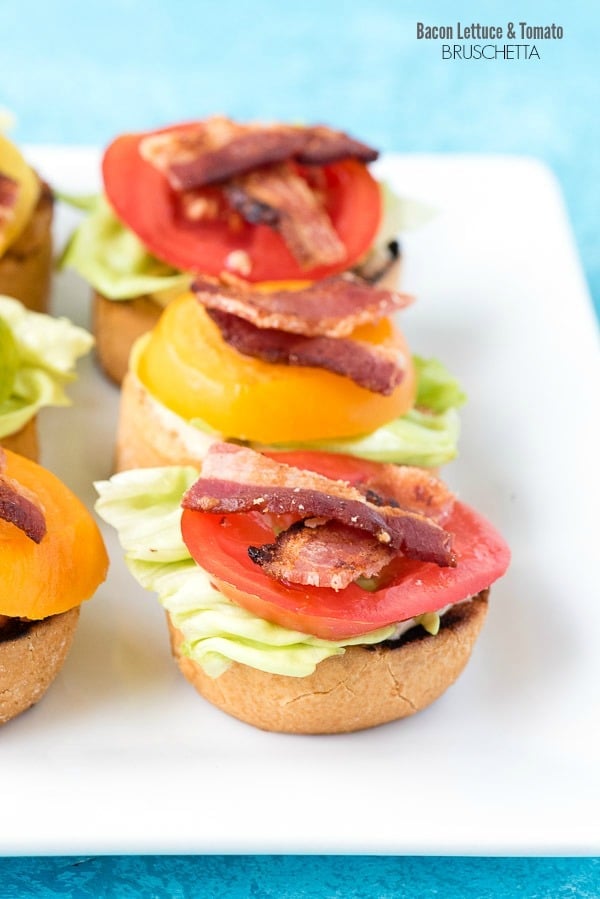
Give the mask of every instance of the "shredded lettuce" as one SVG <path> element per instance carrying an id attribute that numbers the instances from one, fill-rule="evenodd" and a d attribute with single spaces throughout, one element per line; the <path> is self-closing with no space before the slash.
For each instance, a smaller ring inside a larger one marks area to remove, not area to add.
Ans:
<path id="1" fill-rule="evenodd" d="M 425 630 L 431 635 L 435 636 L 439 631 L 441 623 L 441 618 L 439 613 L 435 611 L 431 612 L 425 613 L 419 617 L 418 621 Z"/>
<path id="2" fill-rule="evenodd" d="M 466 395 L 463 391 L 457 379 L 453 377 L 439 360 L 433 359 L 425 359 L 419 356 L 412 356 L 417 375 L 417 387 L 416 406 L 433 412 L 442 414 L 453 408 L 458 408 L 466 403 Z"/>
<path id="3" fill-rule="evenodd" d="M 67 318 L 57 318 L 28 310 L 19 302 L 11 298 L 0 296 L 0 360 L 0 438 L 15 433 L 25 426 L 45 405 L 61 406 L 70 404 L 64 387 L 75 378 L 75 364 L 77 359 L 89 351 L 93 343 L 93 338 L 86 330 L 72 324 Z"/>
<path id="4" fill-rule="evenodd" d="M 0 405 L 11 395 L 19 363 L 18 358 L 18 351 L 16 341 L 11 329 L 7 323 L 0 316 Z"/>
<path id="5" fill-rule="evenodd" d="M 120 472 L 109 480 L 96 483 L 99 498 L 96 504 L 97 513 L 117 530 L 129 570 L 144 588 L 156 592 L 160 602 L 184 637 L 182 652 L 200 665 L 210 677 L 217 677 L 234 661 L 272 673 L 302 677 L 312 673 L 318 663 L 328 657 L 341 654 L 348 645 L 378 643 L 390 637 L 395 629 L 393 625 L 343 641 L 328 641 L 268 622 L 237 606 L 213 588 L 207 575 L 192 559 L 181 537 L 180 524 L 182 494 L 197 480 L 198 472 L 192 467 L 170 467 Z"/>
<path id="6" fill-rule="evenodd" d="M 191 277 L 160 261 L 148 252 L 137 236 L 119 221 L 104 196 L 88 197 L 73 197 L 62 195 L 63 200 L 78 208 L 86 210 L 87 214 L 70 238 L 59 260 L 59 267 L 74 269 L 100 293 L 113 300 L 123 300 L 150 294 L 159 302 L 164 303 L 175 294 L 185 290 L 190 284 Z"/>
<path id="7" fill-rule="evenodd" d="M 404 415 L 362 437 L 334 439 L 299 443 L 277 444 L 276 448 L 282 450 L 316 450 L 350 455 L 374 461 L 429 467 L 437 467 L 450 461 L 456 457 L 459 432 L 459 418 L 456 410 L 450 409 L 440 415 L 413 409 Z"/>

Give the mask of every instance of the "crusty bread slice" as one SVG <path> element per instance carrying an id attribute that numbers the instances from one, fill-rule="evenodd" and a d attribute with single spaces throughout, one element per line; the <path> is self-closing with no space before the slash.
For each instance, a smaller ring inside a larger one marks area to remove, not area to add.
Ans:
<path id="1" fill-rule="evenodd" d="M 19 300 L 30 309 L 42 312 L 46 311 L 50 288 L 52 265 L 52 237 L 51 230 L 53 214 L 53 197 L 49 186 L 42 182 L 40 196 L 30 221 L 14 243 L 10 245 L 0 260 L 0 294 L 10 296 Z"/>
<path id="2" fill-rule="evenodd" d="M 0 445 L 5 448 L 28 458 L 34 461 L 39 461 L 39 448 L 37 422 L 37 417 L 34 417 L 22 428 L 16 433 L 0 438 Z"/>
<path id="3" fill-rule="evenodd" d="M 230 715 L 264 730 L 300 734 L 327 734 L 357 731 L 406 717 L 424 708 L 438 698 L 458 677 L 466 665 L 487 613 L 489 591 L 485 590 L 472 600 L 456 605 L 443 616 L 439 633 L 433 637 L 419 627 L 408 632 L 398 644 L 348 647 L 343 655 L 329 658 L 319 664 L 311 676 L 300 678 L 269 674 L 235 662 L 217 679 L 210 678 L 199 665 L 180 653 L 182 635 L 168 618 L 172 651 L 183 674 L 203 697 Z"/>
<path id="4" fill-rule="evenodd" d="M 135 341 L 154 327 L 159 319 L 164 308 L 149 296 L 142 296 L 129 300 L 112 301 L 95 291 L 92 298 L 93 330 L 96 341 L 96 355 L 101 368 L 112 381 L 120 385 L 128 369 L 130 351 Z"/>
<path id="5" fill-rule="evenodd" d="M 69 611 L 37 621 L 27 622 L 16 626 L 16 632 L 5 627 L 0 630 L 0 725 L 5 723 L 30 707 L 40 699 L 57 676 L 68 654 L 78 622 L 80 610 L 78 606 Z M 3 631 L 7 635 L 3 640 Z"/>
<path id="6" fill-rule="evenodd" d="M 122 385 L 115 457 L 115 471 L 137 468 L 143 468 L 170 465 L 201 465 L 209 446 L 216 439 L 189 424 L 155 400 L 133 372 L 128 372 Z"/>

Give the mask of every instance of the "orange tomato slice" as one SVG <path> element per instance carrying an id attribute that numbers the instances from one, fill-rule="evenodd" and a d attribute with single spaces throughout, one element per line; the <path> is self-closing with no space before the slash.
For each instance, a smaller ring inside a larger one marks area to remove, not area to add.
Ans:
<path id="1" fill-rule="evenodd" d="M 91 515 L 75 495 L 50 472 L 33 462 L 5 449 L 7 463 L 5 474 L 18 482 L 35 496 L 46 517 L 47 533 L 38 545 L 13 524 L 0 519 L 0 615 L 40 619 L 66 611 L 92 596 L 99 584 L 105 579 L 108 567 L 108 558 L 100 532 Z"/>
<path id="2" fill-rule="evenodd" d="M 402 335 L 388 319 L 356 329 L 351 337 L 374 344 L 397 347 L 407 361 L 407 371 L 403 380 L 390 396 L 382 396 L 358 386 L 348 378 L 319 369 L 272 364 L 242 355 L 223 340 L 219 330 L 193 296 L 187 293 L 169 305 L 152 333 L 140 343 L 134 356 L 134 368 L 138 377 L 156 399 L 187 420 L 198 418 L 224 437 L 270 444 L 352 436 L 368 433 L 406 412 L 414 403 L 416 383 L 410 352 Z"/>

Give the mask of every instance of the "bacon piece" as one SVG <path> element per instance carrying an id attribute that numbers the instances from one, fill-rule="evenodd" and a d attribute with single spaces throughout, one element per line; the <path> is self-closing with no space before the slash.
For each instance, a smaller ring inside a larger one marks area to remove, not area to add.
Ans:
<path id="1" fill-rule="evenodd" d="M 360 577 L 373 577 L 379 574 L 384 566 L 390 562 L 396 554 L 392 549 L 372 539 L 369 535 L 337 522 L 330 521 L 323 526 L 315 528 L 305 526 L 305 522 L 300 522 L 281 532 L 274 543 L 248 549 L 249 557 L 270 576 L 278 580 L 305 585 L 332 588 L 336 590 L 343 589 Z"/>
<path id="2" fill-rule="evenodd" d="M 218 309 L 246 320 L 260 328 L 275 329 L 306 336 L 347 337 L 360 325 L 375 322 L 410 304 L 414 298 L 396 291 L 375 288 L 350 274 L 326 278 L 300 290 L 285 290 L 266 293 L 240 286 L 228 286 L 200 279 L 193 282 L 192 289 L 199 301 L 209 309 Z"/>
<path id="3" fill-rule="evenodd" d="M 327 213 L 305 180 L 288 165 L 283 164 L 257 169 L 239 177 L 226 186 L 225 191 L 231 205 L 242 215 L 247 215 L 252 223 L 259 221 L 256 210 L 260 210 L 264 223 L 277 228 L 294 258 L 305 268 L 312 268 L 318 265 L 330 265 L 345 259 L 346 249 L 336 232 Z M 264 220 L 268 212 L 269 220 Z"/>
<path id="4" fill-rule="evenodd" d="M 366 534 L 331 521 L 313 528 L 306 519 L 279 533 L 275 542 L 258 547 L 250 547 L 248 551 L 251 559 L 262 567 L 265 572 L 278 580 L 293 583 L 343 589 L 359 577 L 375 578 L 394 557 L 394 552 L 384 545 L 374 541 Z M 454 504 L 455 497 L 440 480 L 422 469 L 408 466 L 399 467 L 391 464 L 380 466 L 376 474 L 358 487 L 365 490 L 365 498 L 377 506 L 393 505 L 425 514 L 439 523 L 447 518 Z M 386 498 L 375 492 L 376 487 Z"/>
<path id="5" fill-rule="evenodd" d="M 6 476 L 4 472 L 6 461 L 5 453 L 0 446 L 0 519 L 12 524 L 21 530 L 33 541 L 39 544 L 45 535 L 46 531 L 46 523 L 44 514 L 26 489 L 15 480 Z"/>
<path id="6" fill-rule="evenodd" d="M 286 125 L 242 125 L 222 116 L 214 116 L 203 121 L 145 137 L 140 142 L 140 155 L 165 174 L 174 190 L 187 190 L 224 180 L 265 165 L 296 159 L 306 164 L 325 164 L 344 158 L 353 157 L 365 162 L 373 161 L 378 155 L 377 151 L 339 131 L 322 126 L 304 128 Z"/>
<path id="7" fill-rule="evenodd" d="M 410 466 L 398 466 L 391 464 L 382 464 L 372 476 L 358 486 L 363 490 L 368 501 L 378 506 L 396 506 L 423 514 L 439 523 L 445 521 L 450 514 L 455 502 L 455 497 L 449 489 L 440 479 L 423 469 Z"/>
<path id="8" fill-rule="evenodd" d="M 337 521 L 350 527 L 367 532 L 391 549 L 403 552 L 407 557 L 434 562 L 444 566 L 456 564 L 451 548 L 452 536 L 430 519 L 417 513 L 391 507 L 378 507 L 368 502 L 360 492 L 344 481 L 337 481 L 275 461 L 246 447 L 222 443 L 211 446 L 203 463 L 201 477 L 186 493 L 181 504 L 184 508 L 216 513 L 230 513 L 256 511 L 277 514 L 294 513 L 303 518 L 313 517 Z"/>
<path id="9" fill-rule="evenodd" d="M 344 132 L 325 126 L 320 125 L 305 128 L 306 142 L 301 152 L 296 155 L 296 160 L 304 164 L 317 165 L 324 165 L 348 158 L 354 158 L 365 163 L 373 162 L 378 158 L 379 152 L 373 148 L 351 137 Z"/>
<path id="10" fill-rule="evenodd" d="M 290 126 L 243 126 L 223 116 L 214 116 L 200 122 L 143 138 L 140 143 L 140 154 L 166 175 L 173 189 L 179 191 L 197 188 L 212 183 L 225 180 L 237 174 L 265 165 L 290 159 L 303 147 L 305 140 L 301 130 Z"/>
<path id="11" fill-rule="evenodd" d="M 10 177 L 0 172 L 0 234 L 4 231 L 13 218 L 20 190 L 20 186 L 18 182 Z"/>
<path id="12" fill-rule="evenodd" d="M 223 188 L 225 196 L 231 208 L 237 212 L 241 218 L 252 225 L 264 225 L 277 230 L 281 223 L 281 215 L 279 211 L 266 203 L 254 198 L 247 193 L 243 185 L 239 182 L 227 182 Z"/>
<path id="13" fill-rule="evenodd" d="M 246 320 L 216 309 L 208 309 L 208 314 L 218 327 L 224 340 L 242 354 L 274 364 L 316 367 L 347 377 L 363 388 L 386 396 L 391 394 L 404 377 L 403 358 L 397 349 L 344 338 L 318 337 L 307 337 L 267 328 L 258 328 Z"/>
<path id="14" fill-rule="evenodd" d="M 240 125 L 221 115 L 200 122 L 145 137 L 139 142 L 140 155 L 164 174 L 175 191 L 190 192 L 215 182 L 225 182 L 225 193 L 232 207 L 253 224 L 263 224 L 278 229 L 294 258 L 305 268 L 336 264 L 346 259 L 346 251 L 316 193 L 289 164 L 294 159 L 310 165 L 322 164 L 349 157 L 370 161 L 377 157 L 377 151 L 339 131 L 322 126 L 304 128 L 285 125 Z M 193 198 L 183 209 L 194 216 L 207 211 Z"/>
<path id="15" fill-rule="evenodd" d="M 253 225 L 265 225 L 274 229 L 280 228 L 281 220 L 281 214 L 275 207 L 253 196 L 247 191 L 242 177 L 225 184 L 223 189 L 230 206 L 247 222 Z"/>

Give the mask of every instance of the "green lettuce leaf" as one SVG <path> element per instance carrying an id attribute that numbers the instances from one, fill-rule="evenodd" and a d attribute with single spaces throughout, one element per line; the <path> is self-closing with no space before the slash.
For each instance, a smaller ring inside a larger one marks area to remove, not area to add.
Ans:
<path id="1" fill-rule="evenodd" d="M 54 190 L 55 197 L 60 201 L 76 209 L 90 213 L 94 211 L 98 203 L 99 195 L 95 193 L 91 194 L 72 194 L 58 190 Z"/>
<path id="2" fill-rule="evenodd" d="M 198 472 L 192 467 L 171 467 L 121 472 L 109 480 L 96 483 L 99 498 L 96 504 L 97 513 L 117 530 L 129 570 L 144 588 L 156 592 L 160 602 L 184 637 L 182 652 L 201 665 L 209 676 L 217 677 L 234 661 L 272 673 L 301 677 L 311 674 L 319 662 L 328 657 L 341 654 L 347 645 L 379 643 L 394 634 L 394 626 L 385 627 L 361 636 L 342 641 L 328 641 L 268 622 L 237 606 L 213 588 L 207 575 L 192 559 L 180 535 L 181 495 L 197 480 Z"/>
<path id="3" fill-rule="evenodd" d="M 65 201 L 87 211 L 87 215 L 71 236 L 59 260 L 59 267 L 74 269 L 100 293 L 115 301 L 150 294 L 159 302 L 165 302 L 175 294 L 187 289 L 192 278 L 160 261 L 148 252 L 137 236 L 120 222 L 103 196 L 76 198 L 63 195 Z"/>
<path id="4" fill-rule="evenodd" d="M 65 389 L 66 385 L 75 378 L 75 364 L 77 359 L 89 351 L 93 343 L 93 338 L 87 331 L 74 325 L 67 318 L 57 318 L 28 310 L 19 302 L 11 298 L 0 296 L 0 349 L 2 385 L 0 389 L 0 438 L 16 433 L 23 427 L 45 406 L 62 406 L 70 404 Z M 11 364 L 5 371 L 5 348 L 11 345 Z M 10 340 L 6 336 L 6 332 L 10 332 Z"/>
<path id="5" fill-rule="evenodd" d="M 0 404 L 6 400 L 11 395 L 18 367 L 18 351 L 16 342 L 11 329 L 7 323 L 0 317 Z"/>
<path id="6" fill-rule="evenodd" d="M 453 408 L 458 408 L 466 402 L 466 395 L 462 390 L 457 379 L 453 377 L 439 360 L 433 359 L 427 359 L 417 356 L 412 356 L 417 375 L 417 389 L 416 406 L 433 412 L 442 414 Z"/>
<path id="7" fill-rule="evenodd" d="M 413 409 L 404 415 L 362 437 L 334 439 L 299 443 L 277 444 L 275 448 L 282 450 L 316 450 L 350 455 L 374 461 L 429 467 L 437 467 L 450 461 L 456 457 L 459 432 L 459 416 L 454 408 L 439 414 Z"/>

